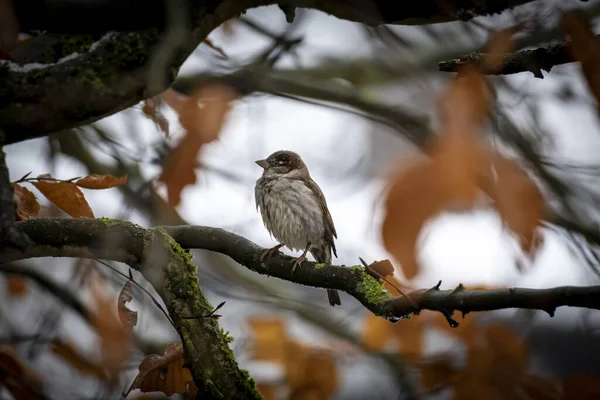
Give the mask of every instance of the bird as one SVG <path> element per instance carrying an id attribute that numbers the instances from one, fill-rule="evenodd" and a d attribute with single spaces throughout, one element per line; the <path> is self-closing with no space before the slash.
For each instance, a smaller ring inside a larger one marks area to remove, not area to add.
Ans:
<path id="1" fill-rule="evenodd" d="M 317 184 L 311 177 L 307 167 L 298 153 L 286 150 L 280 150 L 271 154 L 265 159 L 255 161 L 256 164 L 263 168 L 262 176 L 256 181 L 255 190 L 256 207 L 260 212 L 264 224 L 268 231 L 280 244 L 266 250 L 260 257 L 261 261 L 278 252 L 280 248 L 285 246 L 294 251 L 303 250 L 302 255 L 295 260 L 292 270 L 292 275 L 298 265 L 307 260 L 306 256 L 309 251 L 318 263 L 331 264 L 332 253 L 337 257 L 334 240 L 337 236 L 336 230 L 323 193 Z M 338 291 L 333 289 L 327 289 L 330 306 L 342 305 Z"/>

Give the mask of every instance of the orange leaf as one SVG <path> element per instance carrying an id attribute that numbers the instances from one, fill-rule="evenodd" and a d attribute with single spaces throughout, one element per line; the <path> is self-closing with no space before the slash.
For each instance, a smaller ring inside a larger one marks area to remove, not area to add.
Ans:
<path id="1" fill-rule="evenodd" d="M 516 235 L 523 250 L 531 255 L 536 251 L 537 228 L 545 216 L 545 202 L 538 187 L 524 170 L 516 163 L 507 159 L 496 153 L 493 156 L 491 165 L 496 175 L 496 180 L 491 185 L 490 196 L 494 199 L 496 207 L 505 225 Z"/>
<path id="2" fill-rule="evenodd" d="M 581 12 L 573 11 L 564 11 L 561 16 L 561 24 L 563 29 L 570 40 L 569 48 L 573 58 L 580 62 L 583 73 L 585 75 L 589 88 L 598 102 L 600 102 L 600 49 L 598 44 L 598 40 L 593 32 L 587 19 Z"/>
<path id="3" fill-rule="evenodd" d="M 400 264 L 406 279 L 412 279 L 418 273 L 417 251 L 416 247 L 419 234 L 424 223 L 429 219 L 441 212 L 445 203 L 437 181 L 435 165 L 429 162 L 418 164 L 400 174 L 393 183 L 387 197 L 385 205 L 387 213 L 382 226 L 383 243 L 387 251 L 391 253 Z"/>
<path id="4" fill-rule="evenodd" d="M 69 344 L 66 343 L 59 340 L 56 340 L 51 343 L 51 352 L 82 373 L 92 375 L 104 381 L 108 379 L 104 366 L 95 364 L 80 355 L 78 351 Z"/>
<path id="5" fill-rule="evenodd" d="M 486 47 L 486 53 L 487 57 L 484 61 L 484 68 L 488 71 L 496 71 L 501 68 L 505 54 L 513 51 L 514 45 L 512 38 L 516 31 L 516 27 L 511 27 L 495 33 L 491 38 Z"/>
<path id="6" fill-rule="evenodd" d="M 14 6 L 14 0 L 0 0 L 0 49 L 7 51 L 13 50 L 16 47 L 18 35 L 20 30 L 19 23 Z"/>
<path id="7" fill-rule="evenodd" d="M 133 299 L 132 294 L 132 289 L 131 280 L 128 280 L 122 288 L 118 298 L 118 315 L 120 320 L 124 327 L 130 331 L 136 326 L 138 318 L 138 313 L 135 311 L 129 310 L 125 304 Z"/>
<path id="8" fill-rule="evenodd" d="M 80 187 L 90 189 L 105 189 L 114 187 L 125 184 L 127 181 L 128 176 L 126 175 L 122 176 L 121 178 L 117 178 L 111 175 L 103 175 L 93 174 L 82 178 L 76 181 L 75 184 Z"/>
<path id="9" fill-rule="evenodd" d="M 18 360 L 17 355 L 13 347 L 9 345 L 2 344 L 0 347 L 0 366 L 2 366 L 2 374 L 0 374 L 0 387 L 4 387 L 12 394 L 13 398 L 21 400 L 38 400 L 42 398 L 43 390 L 43 383 L 41 378 L 32 370 Z"/>
<path id="10" fill-rule="evenodd" d="M 142 110 L 143 114 L 149 118 L 157 124 L 160 129 L 164 132 L 167 137 L 169 136 L 169 125 L 167 120 L 161 112 L 160 109 L 161 98 L 159 96 L 155 96 L 147 99 L 144 103 Z"/>
<path id="11" fill-rule="evenodd" d="M 447 360 L 441 359 L 425 364 L 421 366 L 421 384 L 426 391 L 434 391 L 454 384 L 458 380 L 462 378 L 461 372 L 456 370 Z"/>
<path id="12" fill-rule="evenodd" d="M 153 354 L 146 357 L 140 364 L 138 368 L 139 372 L 134 381 L 124 395 L 128 394 L 135 389 L 139 389 L 143 392 L 161 391 L 166 395 L 170 396 L 176 393 L 180 394 L 185 393 L 188 388 L 190 392 L 196 388 L 189 370 L 183 367 L 184 362 L 182 345 L 177 343 L 170 343 L 165 346 L 164 356 Z"/>
<path id="13" fill-rule="evenodd" d="M 55 182 L 37 181 L 39 182 L 31 182 L 45 197 L 65 212 L 73 217 L 87 217 L 94 218 L 94 215 L 81 190 L 74 184 L 70 182 Z"/>
<path id="14" fill-rule="evenodd" d="M 488 346 L 495 351 L 495 359 L 494 363 L 496 367 L 505 368 L 519 374 L 526 372 L 529 362 L 529 352 L 526 342 L 519 337 L 509 328 L 505 325 L 500 323 L 495 323 L 487 326 L 483 329 L 483 333 L 487 341 Z"/>
<path id="15" fill-rule="evenodd" d="M 13 182 L 13 199 L 16 205 L 16 220 L 19 221 L 28 219 L 33 218 L 37 216 L 40 210 L 40 206 L 36 199 L 34 194 L 26 188 Z"/>
<path id="16" fill-rule="evenodd" d="M 113 304 L 106 294 L 106 289 L 105 285 L 100 285 L 98 280 L 94 280 L 90 286 L 92 297 L 96 303 L 96 310 L 91 316 L 91 321 L 102 341 L 102 350 L 103 364 L 111 375 L 119 372 L 125 359 L 129 356 L 130 348 L 130 331 L 125 328 L 114 311 Z"/>
<path id="17" fill-rule="evenodd" d="M 276 385 L 268 383 L 256 383 L 256 389 L 260 392 L 263 397 L 264 400 L 273 400 L 277 399 L 276 392 L 277 394 L 277 389 Z"/>
<path id="18" fill-rule="evenodd" d="M 11 297 L 21 297 L 27 293 L 27 283 L 25 279 L 21 277 L 13 276 L 6 277 L 7 288 L 9 293 Z"/>
<path id="19" fill-rule="evenodd" d="M 231 101 L 238 98 L 239 94 L 228 86 L 214 84 L 201 87 L 189 97 L 178 95 L 169 89 L 163 94 L 163 98 L 179 115 L 180 122 L 187 132 L 184 138 L 166 159 L 164 168 L 159 178 L 160 181 L 166 184 L 168 193 L 168 203 L 172 208 L 180 203 L 182 190 L 185 186 L 196 183 L 195 167 L 197 163 L 196 158 L 202 146 L 216 139 L 220 132 L 225 118 L 229 110 Z M 198 106 L 201 100 L 206 102 L 203 106 Z"/>
<path id="20" fill-rule="evenodd" d="M 283 363 L 285 359 L 285 344 L 287 340 L 286 330 L 283 321 L 277 318 L 268 318 L 257 317 L 253 318 L 249 318 L 248 322 L 253 333 L 252 359 L 256 360 Z"/>
<path id="21" fill-rule="evenodd" d="M 375 261 L 369 265 L 366 269 L 367 273 L 368 273 L 377 279 L 381 280 L 382 278 L 391 277 L 394 272 L 394 268 L 391 262 L 387 259 L 385 260 Z"/>
<path id="22" fill-rule="evenodd" d="M 586 373 L 576 373 L 563 380 L 563 391 L 564 395 L 563 399 L 566 400 L 595 399 L 600 398 L 600 376 L 596 374 Z"/>

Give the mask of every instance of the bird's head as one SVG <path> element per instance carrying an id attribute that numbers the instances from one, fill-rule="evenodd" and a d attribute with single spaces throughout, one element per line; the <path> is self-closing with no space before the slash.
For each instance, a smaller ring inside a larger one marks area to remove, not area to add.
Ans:
<path id="1" fill-rule="evenodd" d="M 308 172 L 307 168 L 300 156 L 292 151 L 281 150 L 271 154 L 270 156 L 265 159 L 256 161 L 256 164 L 263 168 L 263 176 L 290 175 L 298 175 L 307 174 Z"/>

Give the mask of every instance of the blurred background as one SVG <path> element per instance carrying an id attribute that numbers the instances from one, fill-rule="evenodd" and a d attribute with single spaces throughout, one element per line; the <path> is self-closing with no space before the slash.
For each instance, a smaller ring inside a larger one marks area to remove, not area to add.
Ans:
<path id="1" fill-rule="evenodd" d="M 264 227 L 254 201 L 254 185 L 262 171 L 254 162 L 279 149 L 299 152 L 325 195 L 337 230 L 338 265 L 360 265 L 359 256 L 369 262 L 390 258 L 381 241 L 384 191 L 392 173 L 419 154 L 417 135 L 423 120 L 437 127 L 437 99 L 455 74 L 437 71 L 437 63 L 480 49 L 493 32 L 520 22 L 523 49 L 565 40 L 557 29 L 560 10 L 582 6 L 593 20 L 600 12 L 600 1 L 534 1 L 498 15 L 433 25 L 369 27 L 310 10 L 298 9 L 291 24 L 277 5 L 252 9 L 215 30 L 182 66 L 172 90 L 189 95 L 198 84 L 217 78 L 233 84 L 245 94 L 234 102 L 217 139 L 204 145 L 197 157 L 196 184 L 185 186 L 175 219 L 166 220 L 156 196 L 166 198 L 166 190 L 157 180 L 166 156 L 186 134 L 175 111 L 164 103 L 148 114 L 144 102 L 83 128 L 4 147 L 12 182 L 31 172 L 66 179 L 93 173 L 128 174 L 128 184 L 117 189 L 85 192 L 95 215 L 129 220 L 145 227 L 172 222 L 222 227 L 267 248 L 277 244 Z M 400 399 L 408 385 L 423 398 L 561 398 L 564 382 L 590 391 L 578 398 L 600 398 L 600 348 L 597 338 L 600 320 L 597 310 L 559 308 L 553 318 L 540 311 L 507 311 L 467 315 L 458 329 L 450 329 L 442 315 L 431 312 L 394 324 L 376 318 L 352 297 L 341 292 L 343 307 L 328 307 L 324 291 L 256 274 L 220 254 L 192 250 L 202 290 L 213 306 L 225 301 L 218 323 L 235 338 L 231 345 L 241 367 L 249 370 L 266 399 Z M 550 205 L 597 227 L 600 133 L 595 105 L 577 63 L 556 66 L 540 80 L 530 72 L 490 77 L 499 97 L 486 133 L 494 148 L 519 160 L 534 173 Z M 548 224 L 539 230 L 544 242 L 533 260 L 526 258 L 494 209 L 480 209 L 465 213 L 444 213 L 430 219 L 420 235 L 418 274 L 408 282 L 397 263 L 394 277 L 407 286 L 427 289 L 442 280 L 442 288 L 450 289 L 459 284 L 480 288 L 519 287 L 542 288 L 569 285 L 593 285 L 600 281 L 600 264 L 595 247 L 582 236 Z M 43 353 L 33 353 L 37 341 L 24 338 L 20 350 L 30 366 L 41 372 L 50 398 L 115 398 L 130 385 L 145 354 L 161 354 L 166 343 L 178 341 L 177 334 L 154 303 L 158 296 L 136 271 L 131 308 L 139 312 L 135 330 L 141 341 L 116 394 L 88 375 Z M 26 297 L 9 298 L 1 285 L 2 330 L 7 337 L 26 336 L 32 332 L 52 332 L 69 337 L 82 348 L 93 348 L 96 339 L 78 319 L 40 291 L 30 291 Z M 127 279 L 127 267 L 117 263 L 59 259 L 38 259 L 25 262 L 75 290 L 82 268 L 105 275 L 116 295 Z M 40 216 L 66 215 L 32 188 L 42 205 Z M 514 383 L 522 387 L 515 397 L 497 389 Z M 156 121 L 168 125 L 168 136 Z M 127 398 L 141 395 L 136 389 Z"/>

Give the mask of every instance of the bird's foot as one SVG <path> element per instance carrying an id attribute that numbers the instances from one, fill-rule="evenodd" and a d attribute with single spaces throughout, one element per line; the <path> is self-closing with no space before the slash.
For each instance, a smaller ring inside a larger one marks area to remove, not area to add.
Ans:
<path id="1" fill-rule="evenodd" d="M 296 268 L 300 265 L 305 261 L 307 260 L 307 259 L 304 254 L 303 254 L 295 260 L 292 269 L 291 274 L 291 278 L 293 278 Z"/>
<path id="2" fill-rule="evenodd" d="M 280 248 L 284 246 L 283 244 L 279 244 L 275 246 L 264 251 L 260 257 L 260 262 L 263 262 L 264 260 L 269 258 L 275 254 L 278 253 Z"/>

